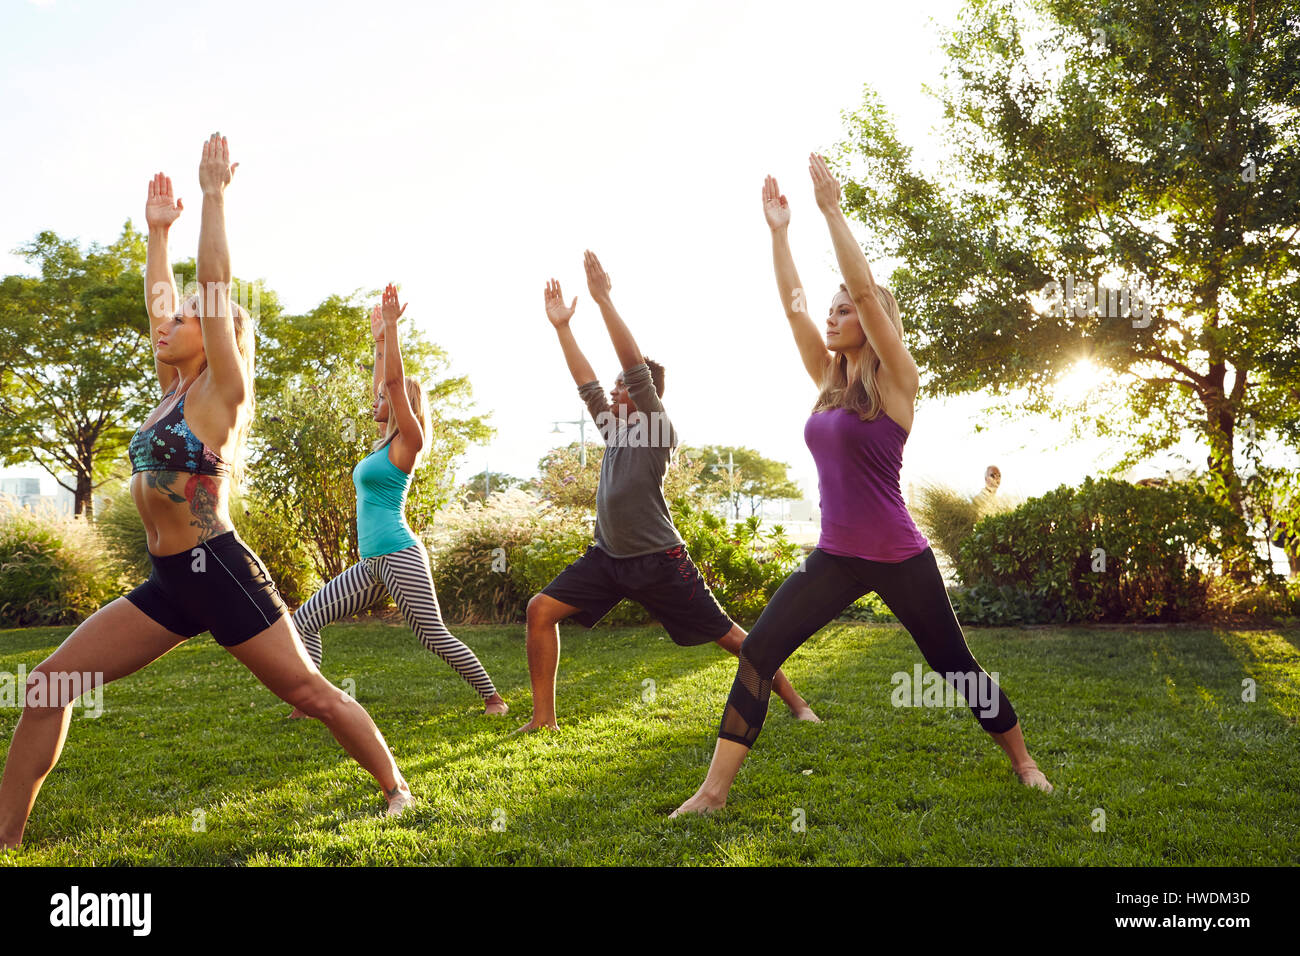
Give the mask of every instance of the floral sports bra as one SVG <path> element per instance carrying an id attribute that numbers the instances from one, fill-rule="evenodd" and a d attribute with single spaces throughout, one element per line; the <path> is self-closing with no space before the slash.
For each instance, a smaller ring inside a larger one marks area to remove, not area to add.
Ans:
<path id="1" fill-rule="evenodd" d="M 213 476 L 228 476 L 232 470 L 230 464 L 219 457 L 205 444 L 199 441 L 190 429 L 184 417 L 183 410 L 185 398 L 183 393 L 173 409 L 148 428 L 139 430 L 132 436 L 129 445 L 129 454 L 132 466 L 132 474 L 143 471 L 172 471 Z M 170 398 L 174 391 L 163 398 Z"/>

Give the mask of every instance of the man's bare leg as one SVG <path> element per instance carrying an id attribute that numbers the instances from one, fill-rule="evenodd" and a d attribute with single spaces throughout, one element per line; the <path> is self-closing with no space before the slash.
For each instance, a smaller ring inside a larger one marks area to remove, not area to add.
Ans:
<path id="1" fill-rule="evenodd" d="M 533 702 L 532 718 L 513 733 L 526 733 L 544 728 L 559 729 L 556 718 L 555 687 L 560 649 L 558 625 L 560 621 L 579 611 L 578 607 L 573 606 L 539 593 L 530 599 L 527 609 L 527 636 L 526 643 Z"/>

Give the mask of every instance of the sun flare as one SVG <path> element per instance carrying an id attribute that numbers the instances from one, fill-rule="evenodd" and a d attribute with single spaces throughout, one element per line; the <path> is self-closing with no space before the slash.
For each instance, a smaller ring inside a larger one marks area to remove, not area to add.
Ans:
<path id="1" fill-rule="evenodd" d="M 1053 386 L 1054 393 L 1061 401 L 1074 405 L 1082 404 L 1095 397 L 1104 385 L 1106 371 L 1087 358 L 1078 360 Z"/>

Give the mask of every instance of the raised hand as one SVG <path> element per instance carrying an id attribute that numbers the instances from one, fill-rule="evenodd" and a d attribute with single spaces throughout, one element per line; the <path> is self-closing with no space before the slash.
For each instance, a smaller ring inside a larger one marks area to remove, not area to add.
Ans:
<path id="1" fill-rule="evenodd" d="M 809 157 L 809 171 L 813 182 L 815 198 L 820 209 L 824 212 L 834 209 L 838 209 L 841 198 L 841 190 L 838 182 L 821 156 L 812 152 Z"/>
<path id="2" fill-rule="evenodd" d="M 168 228 L 180 215 L 183 210 L 182 201 L 174 196 L 171 179 L 160 172 L 149 182 L 148 195 L 145 211 L 146 224 L 150 227 Z"/>
<path id="3" fill-rule="evenodd" d="M 384 327 L 395 326 L 398 319 L 404 312 L 407 306 L 399 303 L 397 288 L 391 283 L 386 286 L 383 293 L 380 310 Z"/>
<path id="4" fill-rule="evenodd" d="M 774 177 L 768 175 L 763 188 L 763 206 L 765 218 L 770 228 L 774 230 L 786 227 L 790 221 L 790 212 L 788 202 L 785 196 L 780 193 L 778 184 Z"/>
<path id="5" fill-rule="evenodd" d="M 610 279 L 601 266 L 597 257 L 593 252 L 587 249 L 584 253 L 584 263 L 586 271 L 589 291 L 596 302 L 608 301 L 612 284 Z"/>
<path id="6" fill-rule="evenodd" d="M 575 296 L 572 303 L 566 308 L 560 285 L 557 280 L 551 279 L 547 284 L 544 295 L 547 317 L 556 328 L 567 324 L 576 310 L 577 297 Z"/>
<path id="7" fill-rule="evenodd" d="M 375 305 L 372 310 L 370 318 L 372 337 L 378 343 L 384 339 L 385 329 L 383 317 L 381 309 L 379 305 Z"/>
<path id="8" fill-rule="evenodd" d="M 239 163 L 229 163 L 229 151 L 227 139 L 215 132 L 204 144 L 199 170 L 200 187 L 205 195 L 215 194 L 220 195 L 231 181 Z"/>

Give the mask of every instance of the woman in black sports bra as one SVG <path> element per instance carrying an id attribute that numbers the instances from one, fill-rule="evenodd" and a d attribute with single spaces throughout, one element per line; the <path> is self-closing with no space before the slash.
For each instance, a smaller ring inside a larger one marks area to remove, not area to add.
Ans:
<path id="1" fill-rule="evenodd" d="M 146 215 L 149 231 L 145 283 L 162 403 L 130 440 L 131 492 L 144 524 L 153 572 L 144 584 L 89 616 L 32 674 L 28 682 L 50 690 L 26 706 L 13 736 L 0 785 L 0 849 L 18 845 L 41 784 L 55 764 L 66 736 L 71 701 L 56 696 L 68 687 L 59 674 L 92 674 L 103 684 L 141 669 L 190 637 L 207 630 L 277 696 L 323 722 L 343 746 L 376 779 L 388 797 L 390 816 L 403 812 L 412 796 L 381 734 L 360 704 L 325 679 L 307 658 L 287 610 L 260 559 L 238 538 L 228 515 L 228 498 L 253 413 L 253 331 L 248 313 L 229 301 L 231 274 L 224 219 L 224 192 L 234 173 L 225 138 L 215 133 L 204 145 L 199 175 L 203 198 L 197 269 L 200 292 L 179 305 L 167 257 L 167 233 L 182 209 L 168 178 L 159 173 L 150 184 Z"/>

